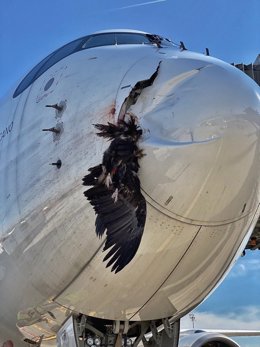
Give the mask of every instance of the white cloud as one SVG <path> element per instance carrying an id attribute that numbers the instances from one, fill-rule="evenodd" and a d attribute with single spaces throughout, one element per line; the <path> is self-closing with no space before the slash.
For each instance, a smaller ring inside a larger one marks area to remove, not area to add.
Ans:
<path id="1" fill-rule="evenodd" d="M 240 263 L 241 264 L 237 264 L 233 269 L 230 274 L 230 276 L 231 278 L 238 277 L 246 276 L 247 274 L 247 269 L 245 265 Z"/>
<path id="2" fill-rule="evenodd" d="M 194 311 L 195 320 L 194 327 L 197 329 L 216 329 L 239 330 L 246 330 L 244 329 L 253 330 L 260 330 L 260 306 L 249 306 L 251 307 L 246 307 L 238 313 L 230 312 L 222 314 L 218 314 L 210 312 L 199 312 Z M 192 323 L 188 314 L 187 316 L 183 317 L 181 321 L 181 329 L 192 329 Z"/>
<path id="3" fill-rule="evenodd" d="M 259 270 L 260 268 L 260 259 L 250 259 L 245 262 L 245 266 L 249 268 L 248 269 L 252 270 L 256 271 L 254 270 Z"/>
<path id="4" fill-rule="evenodd" d="M 253 274 L 257 274 L 257 276 L 260 269 L 260 259 L 254 259 L 256 258 L 249 259 L 243 258 L 238 261 L 238 262 L 234 267 L 230 273 L 229 277 L 242 277 L 247 275 L 252 276 Z"/>

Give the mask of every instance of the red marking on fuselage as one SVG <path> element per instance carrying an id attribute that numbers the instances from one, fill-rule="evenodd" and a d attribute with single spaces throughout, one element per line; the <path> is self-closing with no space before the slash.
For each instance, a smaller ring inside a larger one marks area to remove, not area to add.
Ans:
<path id="1" fill-rule="evenodd" d="M 114 117 L 116 112 L 115 103 L 113 103 L 110 107 L 108 114 L 108 117 L 109 119 L 114 121 Z"/>
<path id="2" fill-rule="evenodd" d="M 100 123 L 104 122 L 105 123 L 109 122 L 114 123 L 116 121 L 115 118 L 116 109 L 115 106 L 115 102 L 113 102 L 106 107 L 102 109 L 100 113 L 102 118 L 99 120 L 97 121 Z"/>

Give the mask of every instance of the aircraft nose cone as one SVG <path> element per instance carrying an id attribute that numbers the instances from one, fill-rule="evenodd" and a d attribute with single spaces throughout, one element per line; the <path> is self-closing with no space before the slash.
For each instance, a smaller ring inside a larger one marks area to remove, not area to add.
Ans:
<path id="1" fill-rule="evenodd" d="M 256 83 L 236 68 L 219 60 L 190 53 L 186 53 L 181 57 L 177 56 L 162 62 L 158 76 L 154 84 L 142 92 L 137 104 L 133 106 L 131 111 L 139 117 L 141 125 L 144 130 L 144 137 L 143 146 L 146 154 L 141 163 L 141 176 L 142 188 L 151 204 L 155 206 L 168 215 L 190 223 L 206 225 L 232 222 L 253 211 L 258 204 L 259 177 L 259 139 L 260 117 L 260 99 L 259 88 Z"/>

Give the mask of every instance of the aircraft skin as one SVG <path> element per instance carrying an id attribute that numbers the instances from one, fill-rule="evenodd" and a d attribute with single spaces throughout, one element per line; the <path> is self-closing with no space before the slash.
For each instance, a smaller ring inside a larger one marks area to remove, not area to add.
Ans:
<path id="1" fill-rule="evenodd" d="M 43 343 L 55 343 L 56 332 L 71 311 L 80 312 L 90 316 L 115 320 L 143 321 L 173 316 L 177 319 L 193 309 L 219 284 L 244 249 L 259 216 L 259 161 L 260 97 L 258 85 L 233 66 L 211 57 L 187 51 L 177 46 L 150 44 L 116 44 L 83 49 L 67 56 L 51 66 L 15 98 L 11 93 L 1 104 L 0 122 L 0 344 L 9 339 L 18 347 L 23 345 L 21 332 L 30 340 L 43 335 Z M 133 260 L 119 273 L 112 273 L 103 261 L 105 253 L 101 252 L 106 238 L 99 239 L 95 233 L 95 213 L 83 194 L 82 178 L 88 173 L 88 168 L 101 163 L 103 153 L 110 143 L 96 136 L 95 123 L 116 122 L 127 114 L 134 114 L 144 132 L 140 145 L 146 155 L 140 160 L 139 175 L 142 191 L 147 203 L 147 217 L 141 244 Z M 134 103 L 127 98 L 138 81 L 149 80 L 158 67 L 158 73 L 152 84 L 141 91 Z M 55 128 L 58 132 L 41 130 Z M 55 109 L 45 105 L 59 105 Z"/>

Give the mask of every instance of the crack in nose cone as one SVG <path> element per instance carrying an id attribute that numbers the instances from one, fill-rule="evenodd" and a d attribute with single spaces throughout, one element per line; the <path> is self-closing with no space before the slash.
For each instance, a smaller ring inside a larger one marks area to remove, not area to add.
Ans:
<path id="1" fill-rule="evenodd" d="M 158 76 L 152 86 L 143 91 L 135 105 L 128 110 L 139 116 L 141 125 L 144 130 L 143 145 L 146 154 L 141 163 L 141 176 L 142 188 L 149 202 L 169 216 L 192 224 L 207 225 L 219 225 L 233 222 L 244 217 L 254 210 L 259 202 L 259 131 L 260 123 L 259 88 L 252 80 L 235 68 L 216 59 L 187 52 L 184 58 L 175 57 L 162 62 Z"/>

